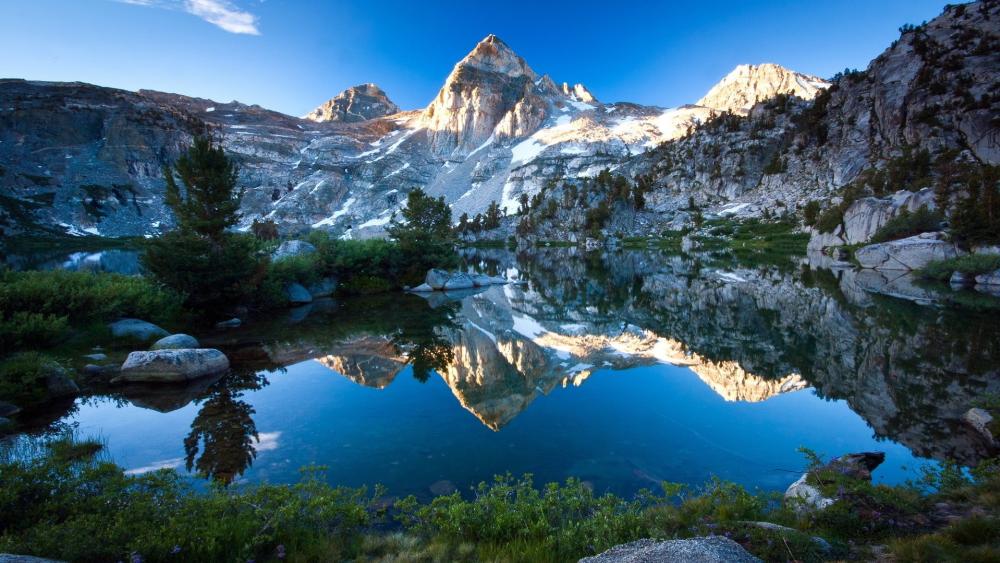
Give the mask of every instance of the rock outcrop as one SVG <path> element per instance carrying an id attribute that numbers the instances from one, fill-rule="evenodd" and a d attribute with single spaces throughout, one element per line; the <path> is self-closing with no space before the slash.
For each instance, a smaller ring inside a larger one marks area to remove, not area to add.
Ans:
<path id="1" fill-rule="evenodd" d="M 855 251 L 855 258 L 862 268 L 868 268 L 882 270 L 897 270 L 910 271 L 922 268 L 930 262 L 951 259 L 960 255 L 960 250 L 951 242 L 942 239 L 939 233 L 926 233 L 894 241 L 865 246 Z"/>

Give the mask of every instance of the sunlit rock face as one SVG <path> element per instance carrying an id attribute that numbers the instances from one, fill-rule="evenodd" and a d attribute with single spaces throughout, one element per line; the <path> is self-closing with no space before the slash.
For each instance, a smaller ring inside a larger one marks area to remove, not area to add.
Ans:
<path id="1" fill-rule="evenodd" d="M 776 64 L 766 63 L 758 65 L 740 64 L 718 83 L 710 89 L 708 93 L 698 101 L 697 105 L 746 116 L 755 105 L 781 94 L 786 94 L 811 101 L 821 91 L 829 87 L 830 83 L 818 77 L 795 72 Z"/>
<path id="2" fill-rule="evenodd" d="M 738 363 L 730 361 L 721 362 L 707 362 L 690 367 L 710 388 L 727 401 L 760 402 L 779 394 L 801 390 L 808 387 L 808 383 L 797 374 L 793 374 L 774 380 L 765 379 L 746 372 Z"/>
<path id="3" fill-rule="evenodd" d="M 399 107 L 390 100 L 385 92 L 375 84 L 369 83 L 349 88 L 318 107 L 303 118 L 316 122 L 343 122 L 348 123 L 362 121 L 391 115 L 399 112 Z"/>
<path id="4" fill-rule="evenodd" d="M 545 117 L 549 107 L 544 97 L 556 94 L 550 81 L 542 81 L 525 61 L 494 35 L 490 35 L 479 43 L 471 52 L 456 65 L 436 97 L 424 111 L 418 126 L 426 128 L 431 150 L 437 154 L 446 155 L 457 152 L 467 154 L 484 143 L 492 135 L 497 135 L 498 140 L 523 136 L 534 131 Z"/>

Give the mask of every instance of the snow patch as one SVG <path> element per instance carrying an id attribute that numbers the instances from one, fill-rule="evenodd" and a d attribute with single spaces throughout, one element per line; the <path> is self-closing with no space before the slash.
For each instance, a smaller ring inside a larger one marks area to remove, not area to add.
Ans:
<path id="1" fill-rule="evenodd" d="M 324 226 L 332 226 L 338 218 L 348 213 L 351 206 L 355 203 L 355 197 L 351 197 L 345 201 L 342 207 L 336 211 L 330 216 L 316 223 L 312 224 L 312 228 L 318 228 Z"/>

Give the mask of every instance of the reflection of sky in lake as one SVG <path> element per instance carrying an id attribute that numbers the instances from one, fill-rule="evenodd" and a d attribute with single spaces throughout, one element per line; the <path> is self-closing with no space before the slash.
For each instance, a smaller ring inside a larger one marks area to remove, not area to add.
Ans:
<path id="1" fill-rule="evenodd" d="M 422 385 L 405 370 L 388 388 L 377 390 L 358 385 L 315 362 L 305 361 L 269 377 L 270 385 L 244 395 L 256 410 L 254 417 L 261 439 L 256 460 L 243 479 L 276 482 L 295 481 L 300 467 L 314 463 L 328 466 L 330 481 L 347 485 L 384 483 L 392 494 L 428 493 L 432 485 L 443 480 L 463 488 L 502 472 L 533 473 L 538 481 L 561 480 L 572 475 L 593 483 L 597 489 L 628 493 L 664 480 L 699 484 L 714 476 L 765 489 L 782 489 L 795 479 L 804 462 L 796 447 L 807 446 L 827 455 L 874 449 L 887 451 L 887 462 L 875 473 L 878 479 L 896 483 L 913 475 L 901 468 L 920 465 L 903 446 L 873 439 L 871 428 L 842 401 L 820 400 L 811 389 L 788 393 L 757 403 L 725 402 L 686 368 L 659 365 L 618 371 L 598 370 L 580 387 L 558 388 L 537 400 L 499 432 L 492 431 L 460 406 L 441 378 L 434 376 Z M 112 459 L 130 469 L 183 466 L 183 440 L 199 407 L 193 404 L 166 414 L 131 406 L 116 408 L 110 401 L 83 406 L 74 417 L 83 435 L 99 434 L 107 439 Z"/>

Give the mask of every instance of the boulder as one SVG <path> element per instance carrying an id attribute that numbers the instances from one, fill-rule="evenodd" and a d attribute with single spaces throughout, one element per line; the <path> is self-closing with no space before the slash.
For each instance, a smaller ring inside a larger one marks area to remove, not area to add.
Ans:
<path id="1" fill-rule="evenodd" d="M 214 349 L 174 349 L 170 350 L 139 351 L 130 353 L 121 368 L 121 374 L 110 383 L 137 382 L 183 382 L 222 372 L 229 368 L 229 360 L 221 351 Z"/>
<path id="2" fill-rule="evenodd" d="M 660 541 L 644 539 L 616 546 L 598 555 L 581 559 L 579 563 L 757 563 L 762 561 L 751 554 L 733 540 L 720 536 L 708 536 L 685 539 Z"/>
<path id="3" fill-rule="evenodd" d="M 963 415 L 963 420 L 978 432 L 986 438 L 988 442 L 992 444 L 996 440 L 989 426 L 992 422 L 993 418 L 991 414 L 982 408 L 971 408 Z"/>
<path id="4" fill-rule="evenodd" d="M 336 290 L 337 286 L 337 281 L 331 277 L 326 277 L 317 282 L 311 284 L 306 288 L 312 297 L 314 298 L 331 297 Z"/>
<path id="5" fill-rule="evenodd" d="M 9 417 L 17 414 L 22 410 L 14 404 L 4 401 L 0 401 L 0 416 Z"/>
<path id="6" fill-rule="evenodd" d="M 279 261 L 286 258 L 303 255 L 311 254 L 316 252 L 315 246 L 305 241 L 299 240 L 290 240 L 282 243 L 272 254 L 272 261 Z"/>
<path id="7" fill-rule="evenodd" d="M 167 331 L 160 327 L 151 323 L 137 319 L 125 318 L 110 324 L 109 327 L 114 337 L 119 338 L 126 338 L 144 342 L 149 342 L 168 335 Z"/>
<path id="8" fill-rule="evenodd" d="M 984 274 L 979 275 L 975 277 L 975 283 L 978 285 L 1000 287 L 1000 269 Z"/>
<path id="9" fill-rule="evenodd" d="M 825 497 L 817 487 L 806 482 L 810 474 L 808 473 L 802 475 L 799 479 L 789 486 L 784 494 L 784 498 L 786 502 L 790 501 L 794 503 L 794 507 L 796 511 L 801 513 L 816 510 L 822 510 L 835 503 L 835 499 Z"/>
<path id="10" fill-rule="evenodd" d="M 435 289 L 426 283 L 422 284 L 410 289 L 409 291 L 414 292 L 420 293 L 427 292 L 431 292 Z"/>
<path id="11" fill-rule="evenodd" d="M 45 383 L 46 389 L 49 395 L 54 398 L 59 398 L 77 395 L 80 391 L 79 387 L 64 367 L 55 362 L 47 362 L 42 366 L 45 371 Z"/>
<path id="12" fill-rule="evenodd" d="M 228 320 L 222 321 L 215 324 L 215 328 L 219 329 L 232 328 L 236 328 L 242 325 L 242 321 L 238 318 L 235 317 Z"/>
<path id="13" fill-rule="evenodd" d="M 196 348 L 200 347 L 198 340 L 191 336 L 183 333 L 178 333 L 167 336 L 156 341 L 151 348 L 152 350 L 171 349 L 175 349 Z"/>
<path id="14" fill-rule="evenodd" d="M 871 472 L 884 462 L 885 456 L 884 452 L 861 452 L 841 456 L 818 468 L 808 471 L 789 487 L 784 494 L 785 502 L 793 502 L 793 508 L 800 513 L 820 511 L 835 503 L 836 499 L 824 496 L 819 488 L 809 483 L 810 477 L 818 473 L 834 472 L 857 480 L 871 480 Z"/>
<path id="15" fill-rule="evenodd" d="M 443 289 L 446 290 L 450 290 L 469 289 L 475 287 L 475 285 L 471 276 L 465 273 L 455 273 L 445 282 Z"/>
<path id="16" fill-rule="evenodd" d="M 949 280 L 949 285 L 955 289 L 961 289 L 975 285 L 975 279 L 969 275 L 955 270 Z"/>
<path id="17" fill-rule="evenodd" d="M 429 269 L 425 277 L 425 284 L 429 286 L 434 290 L 439 290 L 444 289 L 445 283 L 450 279 L 451 274 L 445 270 L 439 269 Z"/>
<path id="18" fill-rule="evenodd" d="M 855 257 L 862 268 L 889 270 L 915 270 L 926 266 L 929 262 L 949 259 L 957 257 L 959 253 L 954 244 L 941 239 L 940 233 L 923 233 L 915 236 L 899 240 L 865 246 L 855 251 Z"/>
<path id="19" fill-rule="evenodd" d="M 311 303 L 313 299 L 311 294 L 305 287 L 298 283 L 289 283 L 285 289 L 287 298 L 290 304 L 297 305 Z"/>

